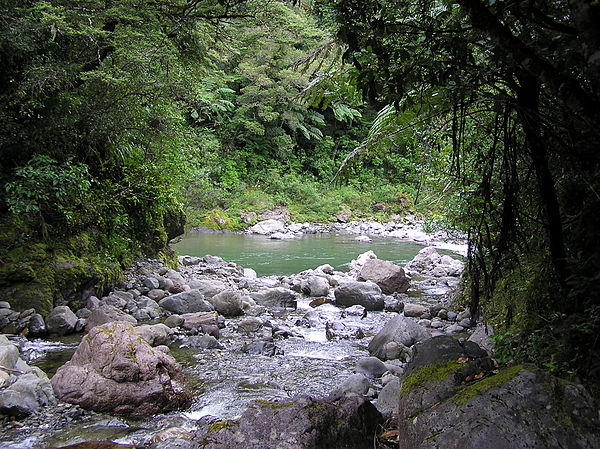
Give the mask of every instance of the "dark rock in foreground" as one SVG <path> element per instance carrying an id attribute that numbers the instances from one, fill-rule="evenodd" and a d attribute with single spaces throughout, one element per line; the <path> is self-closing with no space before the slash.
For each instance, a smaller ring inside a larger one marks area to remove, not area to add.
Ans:
<path id="1" fill-rule="evenodd" d="M 84 408 L 104 412 L 141 417 L 176 409 L 188 405 L 192 396 L 185 383 L 181 369 L 175 360 L 169 355 L 166 347 L 153 348 L 137 334 L 131 324 L 123 322 L 112 322 L 92 329 L 79 345 L 71 360 L 58 369 L 51 382 L 56 396 L 63 401 L 79 405 Z"/>
<path id="2" fill-rule="evenodd" d="M 497 370 L 481 348 L 449 343 L 449 337 L 438 337 L 415 346 L 417 366 L 407 369 L 411 374 L 403 380 L 399 395 L 399 449 L 531 449 L 592 449 L 600 447 L 600 430 L 596 409 L 590 396 L 582 386 L 562 381 L 536 369 L 517 366 Z M 465 352 L 470 353 L 474 359 L 465 358 Z M 462 356 L 453 360 L 456 355 Z"/>
<path id="3" fill-rule="evenodd" d="M 232 448 L 255 449 L 277 448 L 294 449 L 324 448 L 331 449 L 364 449 L 373 447 L 374 435 L 382 417 L 369 401 L 361 397 L 346 397 L 336 402 L 331 402 L 306 396 L 302 396 L 288 402 L 257 401 L 246 410 L 238 421 L 222 421 L 208 425 L 207 433 L 200 445 L 205 449 L 228 449 Z"/>

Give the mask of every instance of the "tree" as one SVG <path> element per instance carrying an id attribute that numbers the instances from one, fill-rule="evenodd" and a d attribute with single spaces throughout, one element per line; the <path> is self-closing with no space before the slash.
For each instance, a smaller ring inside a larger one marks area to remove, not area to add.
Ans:
<path id="1" fill-rule="evenodd" d="M 600 57 L 599 5 L 582 0 L 505 2 L 477 0 L 420 0 L 415 2 L 335 0 L 322 2 L 335 9 L 338 20 L 337 36 L 349 46 L 344 56 L 360 71 L 358 82 L 369 99 L 377 105 L 393 104 L 402 111 L 412 110 L 429 123 L 419 128 L 428 132 L 428 146 L 451 149 L 448 165 L 461 197 L 455 211 L 471 237 L 469 268 L 473 313 L 484 307 L 492 310 L 501 297 L 515 299 L 502 302 L 503 323 L 517 324 L 523 332 L 520 342 L 528 344 L 532 335 L 540 336 L 527 355 L 564 372 L 575 368 L 592 380 L 598 373 L 596 333 L 600 322 L 597 300 L 600 247 L 598 240 L 599 173 L 600 117 L 599 63 Z M 516 286 L 509 278 L 522 275 Z"/>

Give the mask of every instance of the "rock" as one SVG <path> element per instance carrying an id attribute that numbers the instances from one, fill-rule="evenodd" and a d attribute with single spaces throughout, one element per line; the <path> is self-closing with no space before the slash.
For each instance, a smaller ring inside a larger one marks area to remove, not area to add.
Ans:
<path id="1" fill-rule="evenodd" d="M 407 370 L 407 374 L 411 373 L 415 370 L 428 365 L 440 364 L 461 358 L 478 359 L 487 357 L 487 353 L 477 345 L 471 342 L 461 342 L 454 338 L 445 335 L 441 335 L 415 344 L 412 349 L 413 355 L 409 366 Z"/>
<path id="2" fill-rule="evenodd" d="M 100 301 L 97 297 L 93 296 L 91 296 L 87 299 L 86 304 L 86 308 L 93 311 L 95 309 L 100 306 Z"/>
<path id="3" fill-rule="evenodd" d="M 255 300 L 260 305 L 266 306 L 271 309 L 285 309 L 290 307 L 295 309 L 297 305 L 296 294 L 291 290 L 281 287 L 275 287 L 261 290 L 250 294 L 251 298 Z"/>
<path id="4" fill-rule="evenodd" d="M 117 292 L 113 292 L 113 294 L 111 294 L 101 299 L 100 304 L 109 305 L 121 310 L 124 309 L 127 304 L 127 300 L 119 295 L 114 294 Z"/>
<path id="5" fill-rule="evenodd" d="M 258 317 L 248 317 L 239 322 L 237 328 L 238 332 L 249 334 L 258 331 L 264 325 L 264 321 Z"/>
<path id="6" fill-rule="evenodd" d="M 445 332 L 448 334 L 454 334 L 464 332 L 465 329 L 461 326 L 457 324 L 455 324 L 448 326 L 445 330 Z"/>
<path id="7" fill-rule="evenodd" d="M 436 277 L 453 276 L 459 276 L 462 272 L 464 268 L 464 263 L 459 260 L 451 258 L 450 256 L 441 256 L 437 251 L 435 247 L 426 247 L 419 251 L 419 253 L 405 266 L 405 270 L 410 273 L 416 273 L 428 275 Z"/>
<path id="8" fill-rule="evenodd" d="M 114 322 L 95 327 L 85 336 L 69 362 L 58 369 L 51 382 L 56 395 L 60 400 L 78 405 L 95 411 L 140 417 L 161 413 L 188 405 L 191 401 L 191 393 L 185 382 L 181 369 L 172 357 L 161 350 L 153 348 L 145 341 L 140 338 L 131 324 L 123 322 Z"/>
<path id="9" fill-rule="evenodd" d="M 176 328 L 182 326 L 184 323 L 184 319 L 179 315 L 175 314 L 170 316 L 165 319 L 164 324 L 170 328 Z"/>
<path id="10" fill-rule="evenodd" d="M 398 377 L 394 376 L 392 380 L 388 382 L 380 392 L 377 401 L 375 405 L 378 411 L 385 417 L 389 418 L 398 413 L 399 399 L 401 387 L 401 382 Z"/>
<path id="11" fill-rule="evenodd" d="M 256 271 L 250 268 L 244 268 L 243 273 L 244 277 L 248 278 L 249 279 L 256 279 L 257 277 L 257 275 Z"/>
<path id="12" fill-rule="evenodd" d="M 161 345 L 166 345 L 170 342 L 173 332 L 167 325 L 163 324 L 155 324 L 153 325 L 141 325 L 134 328 L 135 332 L 153 347 Z"/>
<path id="13" fill-rule="evenodd" d="M 352 216 L 352 212 L 350 211 L 342 211 L 342 212 L 335 214 L 334 217 L 336 218 L 338 222 L 343 223 L 348 223 Z"/>
<path id="14" fill-rule="evenodd" d="M 249 232 L 262 235 L 266 235 L 274 233 L 283 231 L 285 228 L 285 222 L 273 219 L 269 219 L 260 222 L 254 225 L 248 229 Z"/>
<path id="15" fill-rule="evenodd" d="M 47 331 L 44 320 L 41 314 L 35 313 L 37 314 L 32 315 L 29 321 L 28 327 L 29 329 L 29 336 L 34 338 L 38 337 L 42 337 L 46 335 Z"/>
<path id="16" fill-rule="evenodd" d="M 367 377 L 372 379 L 381 377 L 387 370 L 385 364 L 379 359 L 375 357 L 363 357 L 357 361 L 355 372 L 361 374 L 365 375 Z"/>
<path id="17" fill-rule="evenodd" d="M 407 303 L 406 303 L 403 310 L 404 316 L 409 317 L 420 317 L 426 312 L 428 312 L 428 308 L 425 306 L 417 304 Z"/>
<path id="18" fill-rule="evenodd" d="M 368 392 L 370 385 L 367 378 L 364 374 L 358 373 L 350 376 L 343 381 L 341 383 L 334 391 L 332 391 L 328 397 L 329 400 L 334 401 L 346 396 L 350 396 L 354 395 L 363 396 Z"/>
<path id="19" fill-rule="evenodd" d="M 369 353 L 374 356 L 384 360 L 386 359 L 386 343 L 393 342 L 409 347 L 420 341 L 426 340 L 430 338 L 430 334 L 427 330 L 410 319 L 399 315 L 389 320 L 382 329 L 371 341 L 368 346 Z"/>
<path id="20" fill-rule="evenodd" d="M 142 284 L 151 290 L 158 289 L 159 289 L 160 285 L 159 280 L 154 277 L 146 277 L 142 280 Z"/>
<path id="21" fill-rule="evenodd" d="M 174 270 L 170 269 L 162 276 L 173 281 L 174 285 L 184 285 L 185 281 L 181 274 Z"/>
<path id="22" fill-rule="evenodd" d="M 359 242 L 360 243 L 371 243 L 372 241 L 373 240 L 369 237 L 365 235 L 362 235 L 355 237 L 355 241 Z"/>
<path id="23" fill-rule="evenodd" d="M 91 315 L 89 316 L 84 331 L 89 332 L 93 327 L 115 321 L 125 321 L 133 324 L 137 324 L 137 320 L 133 317 L 118 309 L 109 305 L 103 304 L 93 310 Z"/>
<path id="24" fill-rule="evenodd" d="M 482 324 L 477 326 L 473 334 L 469 337 L 468 341 L 475 343 L 485 350 L 489 355 L 493 355 L 494 351 L 495 340 L 491 337 L 495 334 L 492 325 L 484 325 Z"/>
<path id="25" fill-rule="evenodd" d="M 5 337 L 0 335 L 0 366 L 9 370 L 16 370 L 12 374 L 4 370 L 0 370 L 0 415 L 4 414 L 22 418 L 40 410 L 44 406 L 57 404 L 47 375 L 38 368 L 28 366 L 20 357 L 18 348 Z"/>
<path id="26" fill-rule="evenodd" d="M 334 272 L 334 267 L 333 267 L 329 264 L 324 264 L 322 265 L 321 265 L 314 270 L 318 271 L 322 271 L 323 273 L 332 275 Z"/>
<path id="27" fill-rule="evenodd" d="M 54 308 L 46 318 L 46 329 L 49 334 L 62 335 L 66 335 L 73 332 L 78 319 L 68 306 L 59 306 Z"/>
<path id="28" fill-rule="evenodd" d="M 386 360 L 394 360 L 396 359 L 405 360 L 408 358 L 410 349 L 406 346 L 401 343 L 394 341 L 390 341 L 385 344 L 383 352 Z"/>
<path id="29" fill-rule="evenodd" d="M 494 374 L 492 363 L 488 371 L 478 360 L 465 364 L 452 364 L 430 365 L 422 368 L 404 380 L 399 397 L 399 448 L 421 449 L 445 448 L 452 449 L 479 449 L 483 448 L 508 449 L 544 448 L 549 449 L 591 449 L 600 447 L 599 425 L 596 407 L 590 396 L 582 386 L 556 379 L 538 370 L 514 366 Z M 465 379 L 474 378 L 476 373 L 481 379 L 465 383 Z"/>
<path id="30" fill-rule="evenodd" d="M 374 282 L 380 287 L 382 292 L 386 294 L 399 293 L 405 293 L 409 287 L 409 280 L 405 274 L 404 270 L 398 265 L 392 262 L 376 259 L 367 259 L 359 272 L 358 280 L 369 280 Z"/>
<path id="31" fill-rule="evenodd" d="M 210 298 L 214 296 L 227 289 L 227 286 L 222 282 L 217 280 L 199 279 L 192 279 L 188 284 L 192 290 L 197 290 L 205 296 L 205 298 Z"/>
<path id="32" fill-rule="evenodd" d="M 301 288 L 303 293 L 309 296 L 314 297 L 323 297 L 328 295 L 330 286 L 329 282 L 326 278 L 319 276 L 310 276 L 301 283 Z"/>
<path id="33" fill-rule="evenodd" d="M 146 295 L 148 298 L 156 302 L 158 302 L 163 299 L 166 295 L 165 291 L 161 289 L 151 289 Z"/>
<path id="34" fill-rule="evenodd" d="M 214 336 L 210 335 L 200 335 L 198 336 L 191 336 L 182 338 L 180 342 L 180 347 L 185 348 L 215 349 L 223 350 L 225 348 Z"/>
<path id="35" fill-rule="evenodd" d="M 360 305 L 371 311 L 376 310 L 383 310 L 384 306 L 384 300 L 381 294 L 381 291 L 378 285 L 370 281 L 365 282 L 349 281 L 342 284 L 335 289 L 334 293 L 336 300 L 336 304 L 342 306 L 349 306 Z"/>
<path id="36" fill-rule="evenodd" d="M 371 250 L 361 254 L 349 264 L 349 275 L 358 275 L 364 264 L 367 260 L 372 259 L 377 259 L 376 254 Z"/>
<path id="37" fill-rule="evenodd" d="M 232 290 L 225 290 L 208 299 L 210 303 L 218 313 L 226 317 L 231 317 L 238 316 L 243 314 L 242 294 L 238 291 Z"/>
<path id="38" fill-rule="evenodd" d="M 0 301 L 0 309 L 10 309 L 10 304 L 6 301 Z"/>
<path id="39" fill-rule="evenodd" d="M 204 295 L 197 290 L 191 290 L 169 296 L 163 299 L 159 303 L 160 307 L 172 313 L 178 314 L 182 314 L 200 312 L 209 312 L 214 310 L 211 304 L 204 300 Z"/>
<path id="40" fill-rule="evenodd" d="M 55 405 L 56 401 L 49 379 L 39 368 L 33 368 L 31 372 L 25 374 L 19 375 L 16 381 L 7 388 L 0 391 L 0 414 L 6 414 L 15 416 L 19 418 L 27 416 L 35 412 L 39 411 L 42 406 Z"/>
<path id="41" fill-rule="evenodd" d="M 218 316 L 216 312 L 198 312 L 196 313 L 184 314 L 180 316 L 184 321 L 182 327 L 187 330 L 201 330 L 203 333 L 214 334 L 216 328 L 216 335 L 213 336 L 218 337 L 218 333 L 217 320 Z"/>
<path id="42" fill-rule="evenodd" d="M 292 233 L 275 232 L 269 236 L 270 239 L 277 240 L 291 240 L 296 238 L 296 235 Z"/>
<path id="43" fill-rule="evenodd" d="M 241 217 L 242 222 L 248 224 L 254 222 L 257 218 L 257 214 L 254 212 L 246 212 L 240 214 L 240 219 Z"/>
<path id="44" fill-rule="evenodd" d="M 214 424 L 211 431 L 207 430 L 205 439 L 201 443 L 202 449 L 229 449 L 233 448 L 256 449 L 278 448 L 285 449 L 361 449 L 372 447 L 374 435 L 382 417 L 368 400 L 361 397 L 343 398 L 334 404 L 326 400 L 302 396 L 286 402 L 259 401 L 249 406 L 237 422 L 223 422 Z"/>

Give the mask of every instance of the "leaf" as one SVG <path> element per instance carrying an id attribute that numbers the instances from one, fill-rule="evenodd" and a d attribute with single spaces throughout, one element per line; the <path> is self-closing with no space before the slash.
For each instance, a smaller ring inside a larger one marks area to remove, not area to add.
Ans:
<path id="1" fill-rule="evenodd" d="M 397 429 L 392 429 L 394 430 L 389 430 L 379 435 L 380 440 L 381 439 L 388 440 L 397 440 L 397 439 L 399 435 L 399 430 Z"/>

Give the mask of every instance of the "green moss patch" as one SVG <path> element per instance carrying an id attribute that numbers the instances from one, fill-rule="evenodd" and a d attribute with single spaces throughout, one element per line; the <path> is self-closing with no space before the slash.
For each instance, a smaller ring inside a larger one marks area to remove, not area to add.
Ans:
<path id="1" fill-rule="evenodd" d="M 224 421 L 220 421 L 212 423 L 208 425 L 208 429 L 209 433 L 219 432 L 220 431 L 224 429 L 228 429 L 239 425 L 239 422 L 230 420 L 222 420 Z"/>
<path id="2" fill-rule="evenodd" d="M 494 375 L 483 379 L 469 386 L 461 387 L 457 393 L 451 399 L 457 406 L 461 406 L 473 397 L 483 394 L 492 389 L 500 386 L 512 379 L 523 369 L 523 365 L 517 365 L 506 369 L 505 369 Z"/>
<path id="3" fill-rule="evenodd" d="M 445 363 L 425 366 L 409 376 L 403 381 L 400 394 L 403 396 L 409 393 L 415 388 L 426 384 L 430 382 L 440 381 L 455 373 L 465 366 L 454 360 Z"/>

